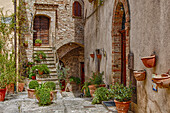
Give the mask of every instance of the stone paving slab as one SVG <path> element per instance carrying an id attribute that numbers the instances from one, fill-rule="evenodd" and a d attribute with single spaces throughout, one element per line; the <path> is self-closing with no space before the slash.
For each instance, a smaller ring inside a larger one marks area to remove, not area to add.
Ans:
<path id="1" fill-rule="evenodd" d="M 96 105 L 91 104 L 91 98 L 77 98 L 71 93 L 69 92 L 64 94 L 63 93 L 64 97 L 58 96 L 59 98 L 55 100 L 53 100 L 52 104 L 48 106 L 40 106 L 38 105 L 38 101 L 35 99 L 31 99 L 27 97 L 27 92 L 22 92 L 24 93 L 13 94 L 15 95 L 10 95 L 6 96 L 6 100 L 4 102 L 0 102 L 0 113 L 117 113 L 114 107 L 113 110 L 109 110 L 105 108 L 102 104 L 94 104 Z"/>

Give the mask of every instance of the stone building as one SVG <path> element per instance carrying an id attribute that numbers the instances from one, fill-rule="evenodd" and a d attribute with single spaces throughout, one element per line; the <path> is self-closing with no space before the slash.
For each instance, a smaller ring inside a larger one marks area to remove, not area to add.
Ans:
<path id="1" fill-rule="evenodd" d="M 27 30 L 25 31 L 21 37 L 21 39 L 20 43 L 24 43 L 24 41 L 28 41 L 28 47 L 23 47 L 25 48 L 20 47 L 20 52 L 26 56 L 24 56 L 25 60 L 24 61 L 21 57 L 21 61 L 28 62 L 33 61 L 33 54 L 40 50 L 45 52 L 47 55 L 46 61 L 43 61 L 43 64 L 45 64 L 49 67 L 51 72 L 50 74 L 50 78 L 52 78 L 56 79 L 57 74 L 56 73 L 56 64 L 58 60 L 58 58 L 60 62 L 64 64 L 64 66 L 70 68 L 69 75 L 70 76 L 84 77 L 84 71 L 83 73 L 84 65 L 84 21 L 83 17 L 84 13 L 84 4 L 83 0 L 22 0 L 18 3 L 21 5 L 21 9 L 18 11 L 21 12 L 21 18 L 26 16 L 25 20 L 26 21 L 19 26 L 25 26 Z M 36 39 L 41 39 L 43 44 L 39 47 L 35 47 L 34 44 Z M 84 78 L 81 79 L 84 80 Z M 69 56 L 71 55 L 72 57 Z"/>
<path id="2" fill-rule="evenodd" d="M 151 0 L 95 0 L 91 3 L 87 0 L 84 3 L 85 25 L 84 39 L 85 47 L 85 75 L 87 80 L 92 72 L 97 71 L 104 71 L 105 75 L 105 83 L 108 84 L 119 82 L 123 83 L 124 85 L 128 85 L 131 80 L 135 88 L 136 86 L 136 94 L 133 95 L 133 102 L 131 106 L 132 111 L 136 113 L 170 113 L 170 92 L 169 88 L 158 88 L 158 91 L 156 92 L 152 90 L 152 74 L 156 73 L 157 74 L 166 73 L 170 68 L 170 33 L 168 32 L 170 25 L 169 18 L 170 20 L 170 11 L 169 7 L 170 3 L 169 1 Z M 141 60 L 142 57 L 153 55 L 154 53 L 156 56 L 156 66 L 152 68 L 146 68 L 143 64 Z M 140 70 L 145 68 L 146 72 L 146 79 L 143 81 L 136 81 L 133 76 L 133 70 Z M 102 56 L 101 60 L 96 57 L 97 54 L 101 54 Z M 95 58 L 91 58 L 90 54 L 95 54 Z"/>

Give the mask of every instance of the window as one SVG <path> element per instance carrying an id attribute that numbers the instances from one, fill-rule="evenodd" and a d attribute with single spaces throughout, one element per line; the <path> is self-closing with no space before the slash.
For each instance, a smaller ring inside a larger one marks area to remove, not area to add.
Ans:
<path id="1" fill-rule="evenodd" d="M 77 16 L 80 17 L 81 15 L 81 7 L 80 3 L 76 1 L 76 2 L 73 3 L 73 16 Z"/>

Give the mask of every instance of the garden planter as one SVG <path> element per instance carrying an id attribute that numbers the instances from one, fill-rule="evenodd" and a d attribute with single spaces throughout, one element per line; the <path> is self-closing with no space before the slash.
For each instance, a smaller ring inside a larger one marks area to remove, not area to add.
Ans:
<path id="1" fill-rule="evenodd" d="M 38 70 L 39 74 L 39 75 L 43 75 L 43 71 Z"/>
<path id="2" fill-rule="evenodd" d="M 143 57 L 141 59 L 143 63 L 145 66 L 145 67 L 150 68 L 154 67 L 155 65 L 156 60 L 156 56 L 154 54 L 153 56 Z"/>
<path id="3" fill-rule="evenodd" d="M 94 54 L 90 54 L 91 58 L 95 59 L 94 58 Z"/>
<path id="4" fill-rule="evenodd" d="M 101 54 L 97 54 L 97 57 L 100 61 L 102 57 L 102 55 Z"/>
<path id="5" fill-rule="evenodd" d="M 0 101 L 4 101 L 5 98 L 6 88 L 2 89 L 0 89 Z"/>
<path id="6" fill-rule="evenodd" d="M 36 76 L 32 76 L 32 78 L 31 76 L 32 80 L 36 80 Z"/>
<path id="7" fill-rule="evenodd" d="M 153 77 L 152 79 L 154 83 L 156 83 L 159 88 L 168 88 L 170 85 L 170 76 L 169 75 L 165 76 L 165 74 L 161 74 L 163 75 L 158 75 Z"/>
<path id="8" fill-rule="evenodd" d="M 89 85 L 88 88 L 89 86 L 90 93 L 92 97 L 94 97 L 94 93 L 96 89 L 96 86 L 94 85 Z"/>
<path id="9" fill-rule="evenodd" d="M 18 83 L 18 89 L 21 93 L 24 89 L 25 83 Z"/>
<path id="10" fill-rule="evenodd" d="M 35 89 L 27 89 L 28 91 L 28 98 L 35 99 L 36 98 L 35 93 Z"/>
<path id="11" fill-rule="evenodd" d="M 12 84 L 8 84 L 6 87 L 7 91 L 7 94 L 14 94 L 14 83 L 10 83 Z"/>
<path id="12" fill-rule="evenodd" d="M 39 58 L 42 59 L 43 59 L 43 57 L 40 53 Z"/>
<path id="13" fill-rule="evenodd" d="M 50 92 L 50 100 L 52 101 L 53 99 L 53 94 L 54 93 Z M 37 95 L 36 98 L 39 102 L 40 100 L 40 99 Z M 52 103 L 51 102 L 49 103 L 48 104 Z"/>
<path id="14" fill-rule="evenodd" d="M 124 102 L 120 102 L 116 100 L 114 100 L 115 104 L 116 104 L 116 108 L 118 112 L 119 113 L 128 113 L 129 105 L 131 102 L 131 101 Z"/>
<path id="15" fill-rule="evenodd" d="M 137 81 L 141 81 L 145 80 L 146 76 L 146 74 L 145 70 L 140 70 L 132 72 L 134 73 L 134 76 Z"/>
<path id="16" fill-rule="evenodd" d="M 33 45 L 37 46 L 41 46 L 41 44 L 40 43 L 36 43 Z"/>

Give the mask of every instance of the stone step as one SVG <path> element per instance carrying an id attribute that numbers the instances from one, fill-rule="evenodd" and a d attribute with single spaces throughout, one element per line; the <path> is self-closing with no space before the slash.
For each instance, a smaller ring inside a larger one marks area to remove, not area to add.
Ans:
<path id="1" fill-rule="evenodd" d="M 34 51 L 44 51 L 42 50 L 48 51 L 52 51 L 52 47 L 38 47 L 34 48 Z"/>
<path id="2" fill-rule="evenodd" d="M 57 73 L 51 73 L 48 75 L 53 76 L 57 76 Z"/>
<path id="3" fill-rule="evenodd" d="M 55 65 L 56 64 L 52 65 L 47 65 L 48 68 L 56 68 Z"/>
<path id="4" fill-rule="evenodd" d="M 42 51 L 46 54 L 53 54 L 53 52 L 51 51 Z M 34 51 L 34 55 L 35 54 L 39 51 Z"/>

